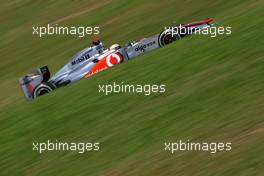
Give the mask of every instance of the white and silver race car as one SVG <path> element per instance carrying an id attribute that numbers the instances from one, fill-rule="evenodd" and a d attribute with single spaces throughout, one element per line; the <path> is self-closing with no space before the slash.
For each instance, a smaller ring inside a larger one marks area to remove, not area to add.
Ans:
<path id="1" fill-rule="evenodd" d="M 104 47 L 103 43 L 98 40 L 94 40 L 92 46 L 84 49 L 76 54 L 70 61 L 53 76 L 50 79 L 50 73 L 48 67 L 46 66 L 36 69 L 29 73 L 25 76 L 20 78 L 19 81 L 20 85 L 27 100 L 32 100 L 37 97 L 47 93 L 60 87 L 70 84 L 83 78 L 88 78 L 97 73 L 103 70 L 110 68 L 117 64 L 127 61 L 145 53 L 151 51 L 169 44 L 188 35 L 207 28 L 211 27 L 214 20 L 211 18 L 205 20 L 191 23 L 183 25 L 178 25 L 174 24 L 172 27 L 166 28 L 160 33 L 148 38 L 145 38 L 139 41 L 130 43 L 122 47 L 117 44 L 112 45 L 109 49 Z"/>

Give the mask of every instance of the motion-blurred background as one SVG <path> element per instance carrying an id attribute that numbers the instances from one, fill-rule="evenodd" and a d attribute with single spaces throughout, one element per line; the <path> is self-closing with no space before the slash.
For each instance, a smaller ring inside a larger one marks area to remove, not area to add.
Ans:
<path id="1" fill-rule="evenodd" d="M 0 175 L 70 175 L 117 175 L 123 176 L 148 175 L 171 175 L 222 176 L 227 175 L 260 176 L 264 174 L 264 139 L 264 99 L 263 12 L 264 2 L 259 0 L 218 0 L 212 1 L 200 0 L 186 1 L 172 0 L 132 0 L 56 0 L 17 0 L 7 1 L 1 0 L 0 13 L 0 56 Z M 231 36 L 220 36 L 213 38 L 206 36 L 192 36 L 178 41 L 170 45 L 98 74 L 94 77 L 60 89 L 29 103 L 25 100 L 18 84 L 18 78 L 34 68 L 45 65 L 54 73 L 60 68 L 78 51 L 90 45 L 91 37 L 79 38 L 75 36 L 48 36 L 41 38 L 32 35 L 32 27 L 56 23 L 62 26 L 100 26 L 100 38 L 104 41 L 106 46 L 116 43 L 122 44 L 158 33 L 173 22 L 184 23 L 205 19 L 209 17 L 215 18 L 219 26 L 232 26 Z M 232 151 L 213 154 L 206 152 L 176 152 L 173 156 L 164 150 L 164 141 L 176 141 L 180 139 L 202 142 L 232 142 Z M 113 81 L 131 84 L 166 84 L 166 94 L 145 96 L 138 94 L 112 94 L 108 96 L 97 93 L 99 84 L 113 83 Z M 100 152 L 88 152 L 84 154 L 73 152 L 47 152 L 42 154 L 32 151 L 32 142 L 42 142 L 49 139 L 71 142 L 100 142 Z"/>

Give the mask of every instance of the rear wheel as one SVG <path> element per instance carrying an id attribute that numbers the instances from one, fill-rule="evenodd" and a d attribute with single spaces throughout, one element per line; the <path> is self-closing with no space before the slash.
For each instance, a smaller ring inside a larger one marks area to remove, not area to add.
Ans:
<path id="1" fill-rule="evenodd" d="M 53 90 L 54 90 L 54 86 L 50 83 L 42 83 L 36 87 L 33 94 L 33 98 L 35 98 L 41 96 L 50 92 Z"/>

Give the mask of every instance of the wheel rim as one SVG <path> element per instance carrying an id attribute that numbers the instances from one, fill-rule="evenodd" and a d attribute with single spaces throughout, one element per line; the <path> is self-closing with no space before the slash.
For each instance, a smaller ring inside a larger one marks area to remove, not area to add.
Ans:
<path id="1" fill-rule="evenodd" d="M 48 93 L 49 91 L 50 90 L 42 89 L 44 90 L 40 90 L 37 94 L 37 96 L 41 96 Z"/>
<path id="2" fill-rule="evenodd" d="M 44 84 L 40 85 L 35 89 L 33 96 L 35 97 L 33 98 L 35 98 L 39 96 L 41 96 L 50 92 L 51 90 L 52 92 L 52 88 L 47 85 L 42 85 Z"/>
<path id="3" fill-rule="evenodd" d="M 176 37 L 171 35 L 170 33 L 168 36 L 167 34 L 164 38 L 163 44 L 164 43 L 166 45 L 175 41 L 176 39 Z"/>

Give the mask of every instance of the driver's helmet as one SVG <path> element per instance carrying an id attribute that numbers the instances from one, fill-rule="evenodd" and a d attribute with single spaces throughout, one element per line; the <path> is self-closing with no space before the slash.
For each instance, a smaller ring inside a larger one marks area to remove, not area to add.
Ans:
<path id="1" fill-rule="evenodd" d="M 97 38 L 95 38 L 92 40 L 92 44 L 95 46 L 99 45 L 101 43 L 100 39 L 96 37 Z"/>
<path id="2" fill-rule="evenodd" d="M 122 47 L 118 44 L 113 44 L 112 47 L 111 45 L 109 49 L 112 50 L 116 50 L 121 48 Z"/>

